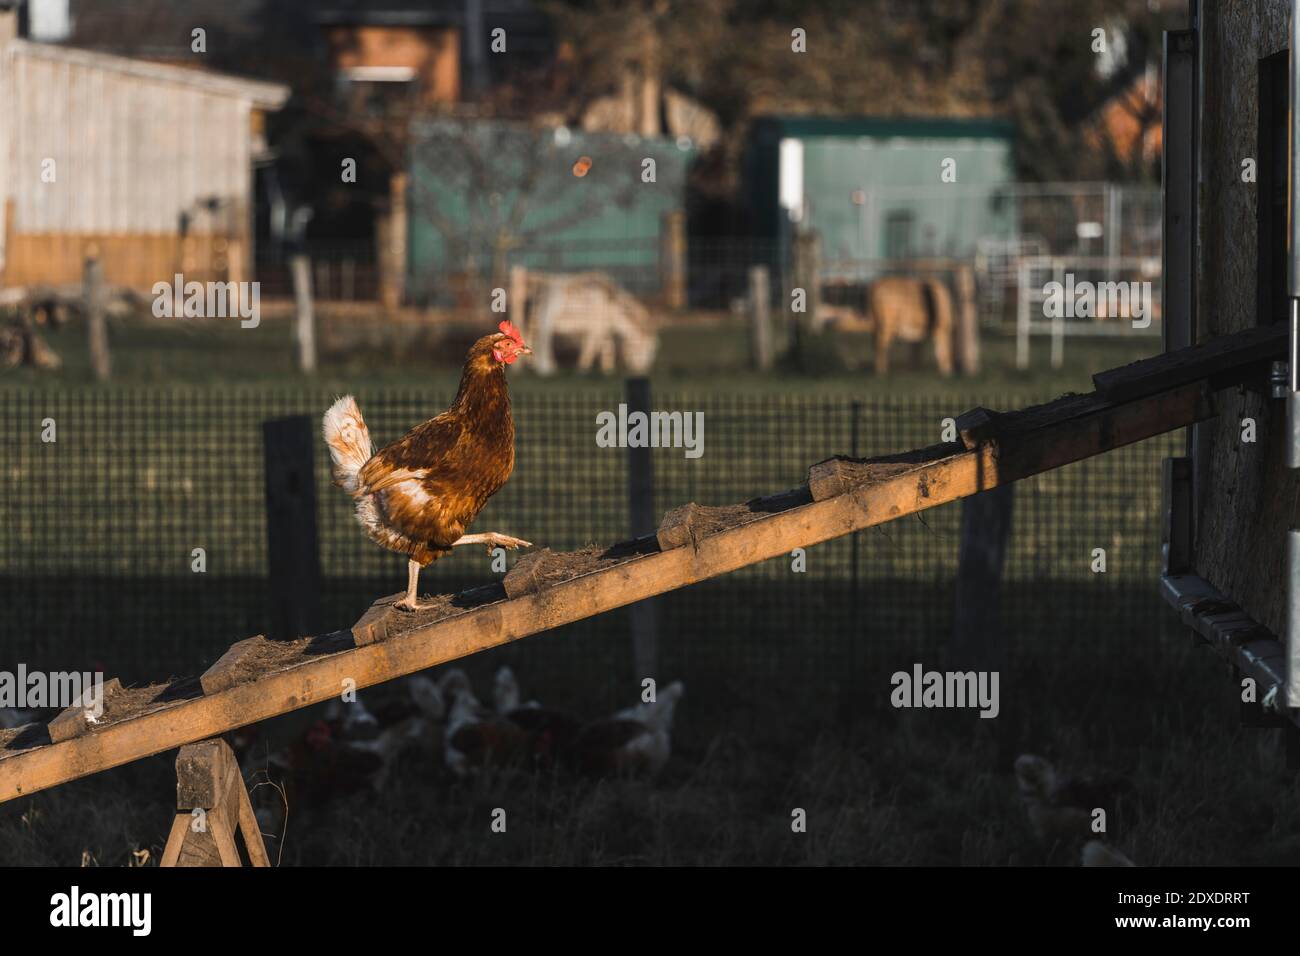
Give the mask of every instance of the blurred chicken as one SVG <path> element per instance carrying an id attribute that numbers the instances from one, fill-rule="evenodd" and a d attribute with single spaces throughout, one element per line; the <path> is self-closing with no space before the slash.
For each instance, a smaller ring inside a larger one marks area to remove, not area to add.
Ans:
<path id="1" fill-rule="evenodd" d="M 522 695 L 513 671 L 504 665 L 496 674 L 494 684 L 494 706 L 497 712 L 523 733 L 522 745 L 517 748 L 517 754 L 527 758 L 535 768 L 545 768 L 553 765 L 561 753 L 575 738 L 582 722 L 576 717 L 562 710 L 543 706 L 534 699 L 520 705 Z"/>
<path id="2" fill-rule="evenodd" d="M 487 765 L 507 762 L 517 756 L 524 743 L 524 735 L 519 728 L 481 703 L 464 671 L 454 668 L 443 675 L 440 688 L 448 704 L 447 719 L 444 734 L 444 760 L 448 768 L 458 776 L 464 777 Z"/>
<path id="3" fill-rule="evenodd" d="M 412 717 L 385 729 L 375 738 L 368 740 L 344 741 L 343 746 L 354 754 L 363 757 L 368 757 L 375 762 L 375 769 L 369 774 L 369 785 L 377 792 L 382 792 L 386 787 L 390 776 L 400 756 L 409 749 L 428 739 L 433 729 L 428 720 L 422 717 Z"/>
<path id="4" fill-rule="evenodd" d="M 684 685 L 676 680 L 659 692 L 654 702 L 642 703 L 619 712 L 611 717 L 589 723 L 580 729 L 568 752 L 577 769 L 587 773 L 604 774 L 654 775 L 660 772 L 668 760 L 671 752 L 671 730 L 676 707 L 684 693 Z"/>
<path id="5" fill-rule="evenodd" d="M 1019 794 L 1029 816 L 1031 826 L 1037 839 L 1048 847 L 1061 843 L 1076 844 L 1090 836 L 1094 810 L 1104 809 L 1113 822 L 1119 797 L 1133 789 L 1131 783 L 1117 778 L 1077 778 L 1060 776 L 1049 762 L 1039 756 L 1026 754 L 1016 758 L 1015 767 Z"/>
<path id="6" fill-rule="evenodd" d="M 8 707 L 0 707 L 0 729 L 15 729 L 26 725 L 35 722 L 37 718 L 37 712 L 32 710 L 25 710 Z"/>
<path id="7" fill-rule="evenodd" d="M 441 721 L 446 715 L 446 701 L 442 691 L 436 682 L 420 673 L 406 678 L 406 688 L 410 698 L 418 710 L 430 721 Z"/>
<path id="8" fill-rule="evenodd" d="M 375 739 L 380 733 L 380 722 L 359 697 L 349 702 L 336 698 L 330 701 L 325 710 L 325 720 L 331 727 L 336 728 L 337 737 L 347 741 Z"/>
<path id="9" fill-rule="evenodd" d="M 270 781 L 283 788 L 283 800 L 273 786 L 257 792 L 258 819 L 265 831 L 275 833 L 286 801 L 291 812 L 321 806 L 335 799 L 364 791 L 383 792 L 400 755 L 432 734 L 431 724 L 422 717 L 412 717 L 384 729 L 370 739 L 350 740 L 343 737 L 341 720 L 315 722 L 301 738 L 245 768 L 246 775 L 255 782 Z"/>
<path id="10" fill-rule="evenodd" d="M 1136 867 L 1135 863 L 1118 850 L 1098 840 L 1090 840 L 1083 847 L 1081 853 L 1081 865 L 1086 868 L 1107 867 Z"/>
<path id="11" fill-rule="evenodd" d="M 494 707 L 498 714 L 504 716 L 510 712 L 519 708 L 521 703 L 521 693 L 519 684 L 511 668 L 503 665 L 497 672 L 494 679 L 493 697 Z"/>

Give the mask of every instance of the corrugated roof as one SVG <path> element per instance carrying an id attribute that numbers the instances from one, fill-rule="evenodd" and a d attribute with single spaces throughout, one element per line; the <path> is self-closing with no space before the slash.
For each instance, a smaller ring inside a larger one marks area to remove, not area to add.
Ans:
<path id="1" fill-rule="evenodd" d="M 194 87 L 212 93 L 222 94 L 250 100 L 255 106 L 265 109 L 279 109 L 289 97 L 291 91 L 287 86 L 202 70 L 169 65 L 59 45 L 38 43 L 17 39 L 10 44 L 16 55 L 34 57 L 120 73 L 172 84 Z"/>

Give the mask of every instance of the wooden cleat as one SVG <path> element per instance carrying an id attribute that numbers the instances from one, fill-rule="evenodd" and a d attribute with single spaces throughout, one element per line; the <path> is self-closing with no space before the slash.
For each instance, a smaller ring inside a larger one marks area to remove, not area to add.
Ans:
<path id="1" fill-rule="evenodd" d="M 850 468 L 851 460 L 840 457 L 834 457 L 815 464 L 809 469 L 808 478 L 809 491 L 814 501 L 822 501 L 848 492 L 853 484 Z"/>
<path id="2" fill-rule="evenodd" d="M 695 541 L 698 531 L 698 525 L 702 512 L 701 506 L 692 502 L 673 509 L 667 512 L 656 533 L 656 538 L 661 551 L 668 551 Z"/>
<path id="3" fill-rule="evenodd" d="M 205 695 L 211 695 L 252 679 L 245 671 L 245 665 L 260 646 L 268 640 L 264 635 L 258 635 L 235 643 L 206 671 L 200 676 L 200 684 Z"/>
<path id="4" fill-rule="evenodd" d="M 547 561 L 556 554 L 547 547 L 521 557 L 505 576 L 502 583 L 508 598 L 514 598 L 533 593 L 540 589 L 544 581 L 543 575 Z"/>
<path id="5" fill-rule="evenodd" d="M 397 593 L 378 599 L 351 628 L 354 643 L 359 647 L 381 642 L 387 638 L 389 632 L 388 625 L 395 613 L 410 613 L 423 608 L 419 605 L 413 609 L 399 603 L 405 597 L 405 593 Z"/>
<path id="6" fill-rule="evenodd" d="M 977 407 L 961 414 L 955 420 L 960 439 L 966 450 L 974 449 L 977 445 L 994 437 L 998 430 L 1001 413 L 982 407 Z"/>
<path id="7" fill-rule="evenodd" d="M 96 722 L 89 713 L 84 702 L 80 701 L 64 710 L 49 722 L 47 729 L 52 743 L 57 743 L 84 735 L 92 730 Z M 101 708 L 107 705 L 108 701 L 122 690 L 121 682 L 117 677 L 104 681 L 102 691 Z"/>

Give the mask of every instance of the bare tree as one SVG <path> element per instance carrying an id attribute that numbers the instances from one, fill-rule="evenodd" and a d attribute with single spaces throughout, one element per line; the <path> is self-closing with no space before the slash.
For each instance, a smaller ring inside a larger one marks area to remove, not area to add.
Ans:
<path id="1" fill-rule="evenodd" d="M 412 128 L 412 176 L 410 199 L 412 215 L 429 223 L 440 236 L 450 266 L 473 277 L 504 285 L 512 251 L 535 245 L 615 209 L 629 210 L 646 187 L 643 177 L 645 159 L 655 159 L 653 146 L 641 137 L 579 134 L 569 129 L 519 121 L 441 117 L 415 121 Z"/>

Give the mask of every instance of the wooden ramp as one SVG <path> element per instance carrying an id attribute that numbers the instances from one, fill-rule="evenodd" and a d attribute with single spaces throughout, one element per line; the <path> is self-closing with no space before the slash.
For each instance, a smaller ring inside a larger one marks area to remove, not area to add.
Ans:
<path id="1" fill-rule="evenodd" d="M 977 409 L 958 418 L 960 441 L 872 459 L 833 458 L 811 465 L 805 485 L 722 508 L 689 504 L 669 512 L 656 534 L 611 546 L 564 553 L 543 550 L 525 555 L 502 581 L 434 599 L 432 607 L 410 615 L 391 609 L 392 598 L 381 599 L 353 628 L 287 642 L 255 637 L 235 644 L 201 677 L 136 688 L 113 687 L 98 721 L 89 724 L 75 707 L 51 722 L 0 732 L 0 803 L 339 696 L 347 679 L 360 688 L 387 681 L 850 533 L 878 525 L 1185 426 L 1213 416 L 1212 390 L 1255 376 L 1261 364 L 1283 353 L 1285 337 L 1245 333 L 1150 360 L 1095 377 L 1099 391 L 1009 413 Z"/>

